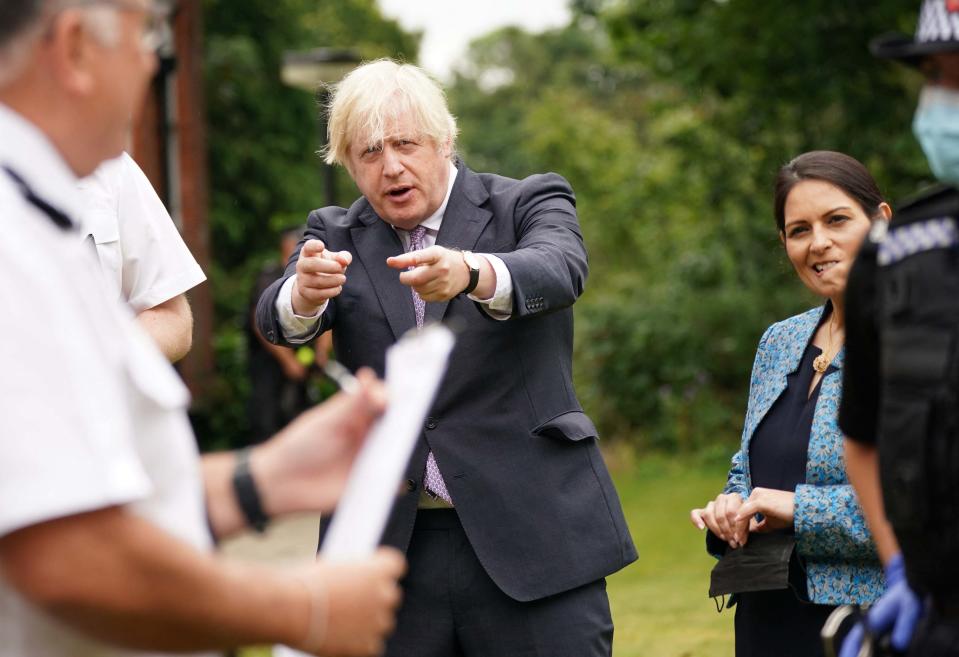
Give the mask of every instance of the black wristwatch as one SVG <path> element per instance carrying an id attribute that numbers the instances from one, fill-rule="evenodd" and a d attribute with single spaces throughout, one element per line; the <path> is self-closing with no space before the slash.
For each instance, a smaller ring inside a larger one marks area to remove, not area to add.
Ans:
<path id="1" fill-rule="evenodd" d="M 469 294 L 475 290 L 479 282 L 480 270 L 480 262 L 479 257 L 469 251 L 461 251 L 463 259 L 469 270 L 469 281 L 467 286 L 460 294 Z"/>
<path id="2" fill-rule="evenodd" d="M 237 502 L 248 525 L 258 533 L 264 532 L 269 522 L 269 518 L 263 509 L 258 491 L 250 469 L 250 458 L 251 448 L 247 447 L 236 452 L 236 460 L 232 480 L 233 487 Z"/>

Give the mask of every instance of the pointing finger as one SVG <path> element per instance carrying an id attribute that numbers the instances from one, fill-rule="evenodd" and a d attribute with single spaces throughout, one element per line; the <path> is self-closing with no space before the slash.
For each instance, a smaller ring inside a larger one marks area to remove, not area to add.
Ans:
<path id="1" fill-rule="evenodd" d="M 387 265 L 392 268 L 402 270 L 417 266 L 420 263 L 418 259 L 417 252 L 410 252 L 398 256 L 394 256 L 387 259 Z"/>
<path id="2" fill-rule="evenodd" d="M 388 258 L 387 263 L 391 268 L 400 269 L 404 269 L 421 265 L 426 265 L 435 263 L 439 257 L 439 250 L 434 247 L 429 248 L 417 251 L 413 251 Z"/>
<path id="3" fill-rule="evenodd" d="M 411 266 L 413 261 L 409 256 L 411 254 L 402 254 L 402 255 L 390 257 L 386 259 L 386 262 L 389 267 L 396 269 L 406 269 Z"/>
<path id="4" fill-rule="evenodd" d="M 325 249 L 325 245 L 322 241 L 315 239 L 311 239 L 306 241 L 301 249 L 300 254 L 301 257 L 307 257 L 316 256 L 322 254 Z"/>

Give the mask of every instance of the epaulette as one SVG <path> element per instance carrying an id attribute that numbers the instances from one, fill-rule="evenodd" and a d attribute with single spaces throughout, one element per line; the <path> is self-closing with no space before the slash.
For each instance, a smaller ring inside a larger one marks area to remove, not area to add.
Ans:
<path id="1" fill-rule="evenodd" d="M 932 250 L 955 248 L 959 243 L 959 230 L 956 222 L 952 217 L 944 216 L 891 226 L 888 231 L 878 243 L 878 254 L 877 261 L 880 266 L 891 265 L 910 256 Z"/>

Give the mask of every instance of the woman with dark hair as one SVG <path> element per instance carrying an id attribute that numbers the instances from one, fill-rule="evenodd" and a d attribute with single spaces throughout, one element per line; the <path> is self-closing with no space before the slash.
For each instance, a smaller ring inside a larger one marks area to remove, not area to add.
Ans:
<path id="1" fill-rule="evenodd" d="M 753 367 L 741 449 L 734 455 L 724 491 L 702 508 L 691 510 L 691 521 L 707 531 L 707 548 L 721 559 L 713 573 L 713 591 L 734 594 L 737 657 L 807 657 L 824 654 L 818 633 L 830 612 L 839 604 L 870 603 L 884 591 L 883 573 L 869 532 L 843 465 L 843 437 L 837 425 L 844 338 L 844 294 L 848 275 L 861 243 L 874 221 L 887 221 L 892 213 L 863 164 L 840 152 L 814 151 L 800 155 L 780 169 L 775 186 L 775 217 L 782 244 L 803 285 L 825 300 L 825 304 L 770 326 L 761 338 Z"/>

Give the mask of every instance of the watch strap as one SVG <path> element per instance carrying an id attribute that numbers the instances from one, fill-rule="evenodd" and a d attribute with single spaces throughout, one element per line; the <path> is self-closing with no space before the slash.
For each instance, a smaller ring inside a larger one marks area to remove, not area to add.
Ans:
<path id="1" fill-rule="evenodd" d="M 236 461 L 233 473 L 232 482 L 238 504 L 249 526 L 256 531 L 260 533 L 264 532 L 269 522 L 269 518 L 263 510 L 258 490 L 250 468 L 250 461 L 251 447 L 246 447 L 236 452 Z"/>
<path id="2" fill-rule="evenodd" d="M 469 281 L 467 287 L 460 294 L 469 294 L 475 290 L 479 282 L 480 271 L 479 267 L 473 266 L 470 261 L 477 257 L 469 251 L 462 251 L 464 262 L 467 266 L 469 271 Z"/>

